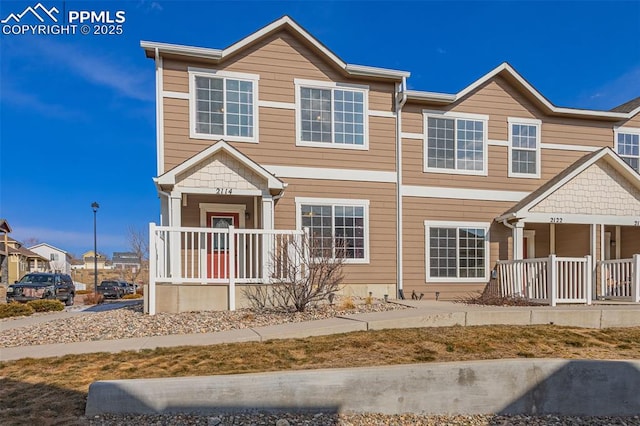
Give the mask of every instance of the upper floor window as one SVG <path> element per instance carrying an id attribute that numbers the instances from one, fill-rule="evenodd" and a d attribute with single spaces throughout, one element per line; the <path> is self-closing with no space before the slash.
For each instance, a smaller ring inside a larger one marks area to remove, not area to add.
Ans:
<path id="1" fill-rule="evenodd" d="M 258 76 L 245 74 L 201 69 L 190 68 L 190 100 L 191 138 L 218 139 L 223 138 L 233 141 L 257 141 L 257 86 Z"/>
<path id="2" fill-rule="evenodd" d="M 308 228 L 311 241 L 311 247 L 317 254 L 331 258 L 343 255 L 346 263 L 368 263 L 369 255 L 368 250 L 368 200 L 341 200 L 314 198 L 296 198 L 299 228 Z"/>
<path id="3" fill-rule="evenodd" d="M 632 168 L 640 173 L 640 129 L 620 128 L 615 131 L 615 150 L 622 159 L 629 164 Z"/>
<path id="4" fill-rule="evenodd" d="M 425 116 L 425 171 L 430 172 L 456 173 L 486 175 L 487 171 L 487 125 L 488 117 L 474 114 L 444 112 L 427 112 Z"/>
<path id="5" fill-rule="evenodd" d="M 533 119 L 508 118 L 509 130 L 509 177 L 540 178 L 541 121 Z"/>
<path id="6" fill-rule="evenodd" d="M 55 261 L 59 260 L 58 254 L 56 253 L 50 253 L 50 261 Z"/>
<path id="7" fill-rule="evenodd" d="M 366 149 L 368 136 L 367 119 L 368 88 L 364 86 L 358 86 L 335 83 L 309 81 L 295 79 L 296 88 L 297 144 L 302 145 L 339 148 Z"/>

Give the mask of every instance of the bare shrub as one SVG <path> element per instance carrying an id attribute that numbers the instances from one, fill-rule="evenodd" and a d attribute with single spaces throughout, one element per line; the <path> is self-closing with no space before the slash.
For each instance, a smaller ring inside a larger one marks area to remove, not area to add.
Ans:
<path id="1" fill-rule="evenodd" d="M 87 304 L 91 305 L 100 304 L 104 302 L 104 297 L 102 294 L 94 293 L 90 293 L 85 295 L 84 299 L 84 303 Z"/>
<path id="2" fill-rule="evenodd" d="M 332 297 L 340 290 L 343 279 L 344 249 L 337 245 L 330 247 L 321 247 L 317 239 L 304 235 L 276 243 L 270 255 L 270 265 L 272 273 L 271 284 L 267 285 L 259 285 L 245 290 L 245 295 L 254 308 L 261 309 L 272 308 L 302 312 L 311 305 Z"/>

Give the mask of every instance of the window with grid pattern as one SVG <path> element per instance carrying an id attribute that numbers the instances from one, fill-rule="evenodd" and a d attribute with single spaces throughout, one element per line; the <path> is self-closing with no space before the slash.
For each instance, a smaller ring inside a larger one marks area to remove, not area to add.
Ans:
<path id="1" fill-rule="evenodd" d="M 617 152 L 621 158 L 631 166 L 636 171 L 640 172 L 640 134 L 618 132 L 617 135 Z"/>
<path id="2" fill-rule="evenodd" d="M 429 247 L 428 256 L 429 256 L 428 277 L 433 278 L 449 278 L 453 279 L 478 278 L 486 278 L 486 228 L 445 226 L 447 227 L 432 226 L 427 228 L 427 235 Z"/>
<path id="3" fill-rule="evenodd" d="M 309 234 L 312 239 L 312 248 L 316 253 L 332 257 L 343 252 L 346 259 L 362 259 L 366 258 L 365 247 L 365 210 L 363 206 L 325 205 L 312 205 L 302 204 L 301 209 L 301 227 L 309 229 Z"/>
<path id="4" fill-rule="evenodd" d="M 510 131 L 511 169 L 511 173 L 517 175 L 539 176 L 539 166 L 538 161 L 540 145 L 539 139 L 540 137 L 538 125 L 518 123 L 511 123 Z"/>
<path id="5" fill-rule="evenodd" d="M 254 85 L 252 81 L 234 79 L 223 77 L 211 77 L 195 76 L 196 94 L 196 103 L 195 107 L 196 111 L 195 127 L 196 133 L 209 135 L 234 136 L 249 138 L 254 137 Z"/>
<path id="6" fill-rule="evenodd" d="M 302 142 L 314 142 L 329 143 L 341 145 L 365 146 L 365 102 L 364 91 L 358 90 L 349 90 L 334 88 L 322 88 L 300 87 L 300 109 L 301 131 L 300 136 Z"/>
<path id="7" fill-rule="evenodd" d="M 485 123 L 481 120 L 477 120 L 454 118 L 428 117 L 427 124 L 427 168 L 483 172 L 484 168 L 485 145 Z"/>

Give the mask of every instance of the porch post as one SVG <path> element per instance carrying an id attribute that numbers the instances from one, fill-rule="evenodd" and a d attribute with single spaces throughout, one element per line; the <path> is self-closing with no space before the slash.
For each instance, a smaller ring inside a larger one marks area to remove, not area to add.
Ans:
<path id="1" fill-rule="evenodd" d="M 632 301 L 635 303 L 640 303 L 640 254 L 634 254 L 632 259 L 631 290 Z"/>
<path id="2" fill-rule="evenodd" d="M 171 231 L 168 233 L 169 239 L 169 258 L 170 272 L 169 276 L 175 278 L 181 277 L 181 269 L 180 254 L 181 250 L 180 237 L 180 232 L 176 231 Z M 181 217 L 181 194 L 172 192 L 170 196 L 170 213 L 169 226 L 174 227 L 178 227 L 182 226 Z"/>
<path id="3" fill-rule="evenodd" d="M 229 293 L 229 310 L 234 312 L 236 308 L 235 287 L 235 282 L 236 264 L 235 241 L 235 230 L 233 225 L 230 225 L 228 229 L 229 232 L 228 237 L 229 268 L 228 276 L 229 280 L 229 285 L 228 289 Z"/>
<path id="4" fill-rule="evenodd" d="M 263 283 L 268 283 L 271 276 L 272 276 L 271 271 L 272 262 L 270 248 L 274 247 L 273 234 L 263 234 L 262 249 L 262 275 Z M 262 198 L 262 228 L 266 230 L 272 230 L 274 227 L 274 208 L 273 197 L 268 193 L 263 193 Z"/>
<path id="5" fill-rule="evenodd" d="M 150 240 L 149 247 L 149 280 L 148 295 L 146 295 L 147 301 L 147 311 L 149 315 L 156 315 L 156 277 L 157 273 L 156 262 L 157 258 L 156 249 L 156 227 L 155 223 L 149 223 L 149 236 Z"/>
<path id="6" fill-rule="evenodd" d="M 513 248 L 513 260 L 522 260 L 524 255 L 523 251 L 524 233 L 524 223 L 520 222 L 515 222 L 512 232 Z"/>
<path id="7" fill-rule="evenodd" d="M 598 244 L 598 239 L 597 224 L 590 224 L 590 256 L 591 262 L 587 264 L 591 267 L 586 272 L 590 273 L 590 277 L 586 277 L 589 282 L 597 282 L 596 278 L 597 274 L 597 260 L 599 257 L 597 256 Z M 589 304 L 591 304 L 591 300 L 595 298 L 595 295 L 591 292 L 590 292 L 584 296 L 586 296 Z M 600 225 L 602 228 L 604 227 Z"/>

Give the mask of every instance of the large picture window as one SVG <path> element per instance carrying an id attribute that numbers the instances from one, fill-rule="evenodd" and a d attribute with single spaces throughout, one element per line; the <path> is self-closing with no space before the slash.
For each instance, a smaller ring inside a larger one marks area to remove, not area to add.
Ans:
<path id="1" fill-rule="evenodd" d="M 509 176 L 513 177 L 536 178 L 540 178 L 540 170 L 541 124 L 540 120 L 509 118 Z"/>
<path id="2" fill-rule="evenodd" d="M 257 113 L 257 76 L 249 76 L 241 74 L 216 72 L 203 70 L 195 71 L 190 70 L 191 124 L 191 137 L 202 138 L 210 139 L 223 138 L 240 141 L 256 141 Z"/>
<path id="3" fill-rule="evenodd" d="M 347 263 L 368 262 L 368 202 L 364 200 L 337 200 L 315 199 L 295 199 L 298 207 L 299 228 L 307 228 L 312 242 L 312 248 L 319 255 L 334 257 L 343 255 Z"/>
<path id="4" fill-rule="evenodd" d="M 616 131 L 615 149 L 618 155 L 634 169 L 640 173 L 640 129 L 620 129 Z"/>
<path id="5" fill-rule="evenodd" d="M 483 223 L 459 223 L 425 222 L 426 234 L 426 245 L 427 281 L 435 282 L 441 281 L 485 282 L 487 278 L 488 258 L 488 225 Z"/>
<path id="6" fill-rule="evenodd" d="M 330 83 L 311 82 L 296 80 L 297 100 L 296 104 L 298 119 L 298 144 L 304 145 L 345 148 L 366 149 L 367 145 L 367 88 L 345 87 Z"/>
<path id="7" fill-rule="evenodd" d="M 467 114 L 456 116 L 449 113 L 444 114 L 427 114 L 425 122 L 426 133 L 425 142 L 425 171 L 472 174 L 486 174 L 487 117 Z"/>

